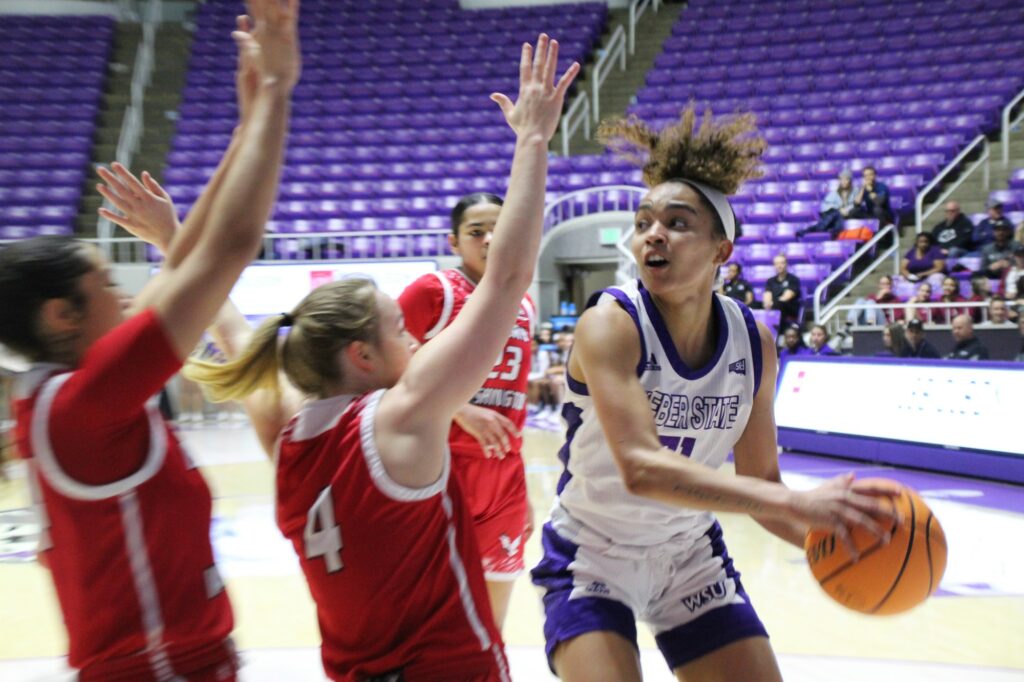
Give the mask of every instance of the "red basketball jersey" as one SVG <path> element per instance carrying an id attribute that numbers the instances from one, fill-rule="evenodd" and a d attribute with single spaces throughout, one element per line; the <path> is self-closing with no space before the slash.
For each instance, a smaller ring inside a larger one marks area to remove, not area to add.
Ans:
<path id="1" fill-rule="evenodd" d="M 170 680 L 224 661 L 230 678 L 234 658 L 228 638 L 233 625 L 231 609 L 215 566 L 210 540 L 211 496 L 204 481 L 161 416 L 152 397 L 181 365 L 156 316 L 149 310 L 121 324 L 93 345 L 74 372 L 53 365 L 36 367 L 20 379 L 14 403 L 19 451 L 28 463 L 31 488 L 43 529 L 39 550 L 52 575 L 69 638 L 69 662 L 84 680 Z"/>
<path id="2" fill-rule="evenodd" d="M 507 417 L 515 424 L 519 435 L 513 441 L 513 452 L 520 453 L 522 445 L 521 433 L 525 423 L 527 410 L 527 388 L 532 354 L 531 341 L 536 313 L 531 297 L 525 296 L 521 302 L 518 316 L 499 358 L 482 386 L 471 400 L 472 404 L 495 410 Z M 402 308 L 407 330 L 422 343 L 428 342 L 452 322 L 463 308 L 476 285 L 458 269 L 450 269 L 421 276 L 405 289 L 397 301 Z M 454 422 L 448 439 L 453 454 L 485 457 L 482 446 Z"/>
<path id="3" fill-rule="evenodd" d="M 362 680 L 400 672 L 403 680 L 508 680 L 508 669 L 499 632 L 493 622 L 469 515 L 455 477 L 449 477 L 449 462 L 437 482 L 421 489 L 401 486 L 386 474 L 374 438 L 374 417 L 383 390 L 359 397 L 339 396 L 308 404 L 283 431 L 278 445 L 276 518 L 281 531 L 293 543 L 317 606 L 322 639 L 322 657 L 327 676 L 334 680 Z"/>

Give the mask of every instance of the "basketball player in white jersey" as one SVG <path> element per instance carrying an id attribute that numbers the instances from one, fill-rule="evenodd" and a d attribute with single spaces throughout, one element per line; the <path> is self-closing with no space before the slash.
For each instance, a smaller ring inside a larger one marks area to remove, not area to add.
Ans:
<path id="1" fill-rule="evenodd" d="M 566 442 L 559 454 L 565 466 L 552 515 L 543 532 L 544 557 L 531 576 L 544 591 L 546 649 L 552 669 L 564 680 L 641 680 L 636 640 L 636 619 L 650 625 L 666 661 L 679 680 L 782 680 L 768 639 L 728 555 L 714 511 L 745 512 L 778 536 L 800 547 L 809 527 L 833 529 L 849 547 L 849 527 L 861 525 L 884 540 L 891 517 L 878 497 L 883 492 L 843 476 L 807 493 L 788 490 L 780 481 L 773 410 L 776 365 L 774 336 L 741 304 L 714 293 L 716 272 L 731 256 L 736 221 L 725 195 L 756 174 L 763 143 L 749 115 L 718 124 L 706 117 L 698 131 L 692 104 L 677 125 L 659 133 L 632 119 L 602 125 L 603 139 L 619 150 L 645 157 L 644 180 L 650 188 L 637 210 L 631 249 L 638 265 L 639 280 L 598 293 L 580 319 L 566 374 Z M 736 477 L 717 472 L 731 450 L 735 455 Z"/>

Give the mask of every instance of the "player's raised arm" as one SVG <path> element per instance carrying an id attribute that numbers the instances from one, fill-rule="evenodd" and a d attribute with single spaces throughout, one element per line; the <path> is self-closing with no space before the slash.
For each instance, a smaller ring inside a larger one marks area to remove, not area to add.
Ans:
<path id="1" fill-rule="evenodd" d="M 444 440 L 452 416 L 477 390 L 496 360 L 515 320 L 522 297 L 532 279 L 540 241 L 547 166 L 547 147 L 560 119 L 565 93 L 580 68 L 575 63 L 555 83 L 558 43 L 541 34 L 535 48 L 524 44 L 521 57 L 519 98 L 514 104 L 505 95 L 492 94 L 517 136 L 508 194 L 495 229 L 484 277 L 458 318 L 415 355 L 399 383 L 382 398 L 377 433 L 385 449 L 392 432 Z M 439 457 L 425 465 L 425 479 L 435 478 L 442 464 Z"/>
<path id="2" fill-rule="evenodd" d="M 152 304 L 182 357 L 186 357 L 227 297 L 242 270 L 249 264 L 259 248 L 264 227 L 276 196 L 290 111 L 290 96 L 300 71 L 297 25 L 298 0 L 251 0 L 249 5 L 254 27 L 252 33 L 237 38 L 251 43 L 250 48 L 259 52 L 255 60 L 260 82 L 252 100 L 250 119 L 241 127 L 236 155 L 224 174 L 222 185 L 216 193 L 195 245 L 154 294 Z"/>

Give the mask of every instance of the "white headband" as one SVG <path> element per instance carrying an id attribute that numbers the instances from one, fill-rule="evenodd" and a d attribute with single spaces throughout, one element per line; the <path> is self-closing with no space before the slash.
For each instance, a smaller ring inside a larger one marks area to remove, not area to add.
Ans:
<path id="1" fill-rule="evenodd" d="M 730 242 L 734 241 L 736 232 L 735 217 L 727 198 L 722 192 L 698 181 L 682 178 L 681 177 L 680 181 L 690 185 L 699 192 L 711 203 L 718 215 L 723 225 L 727 238 Z"/>

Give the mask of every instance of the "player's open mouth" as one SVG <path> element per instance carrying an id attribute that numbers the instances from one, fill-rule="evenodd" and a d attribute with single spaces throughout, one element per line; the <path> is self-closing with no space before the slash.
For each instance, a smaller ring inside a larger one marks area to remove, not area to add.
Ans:
<path id="1" fill-rule="evenodd" d="M 644 263 L 647 268 L 660 268 L 667 267 L 669 263 L 665 258 L 657 255 L 650 255 L 645 258 Z"/>

